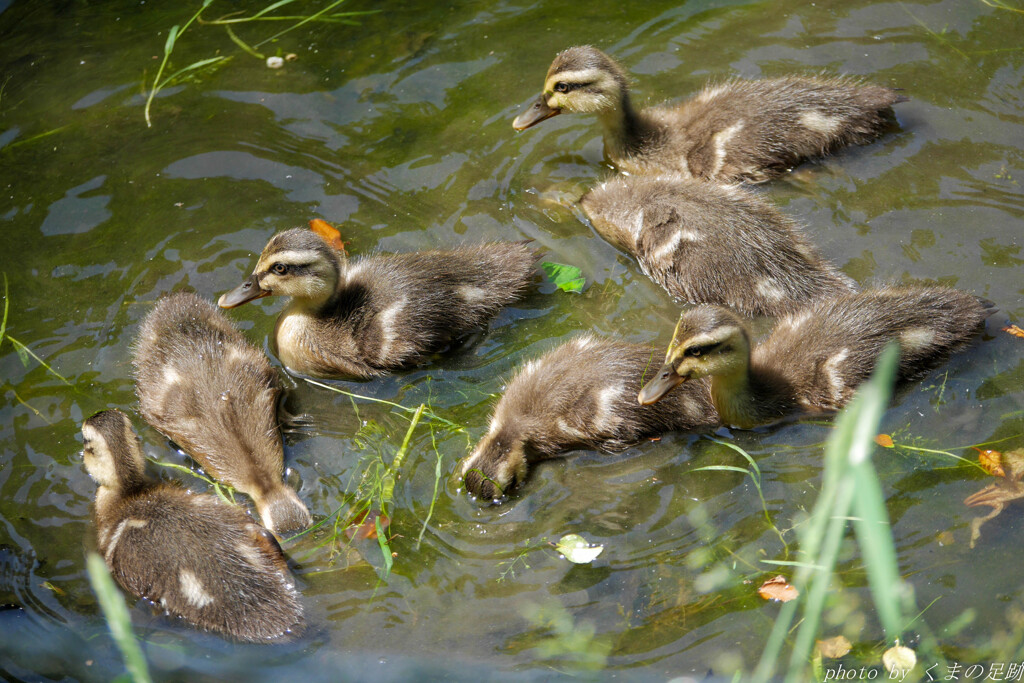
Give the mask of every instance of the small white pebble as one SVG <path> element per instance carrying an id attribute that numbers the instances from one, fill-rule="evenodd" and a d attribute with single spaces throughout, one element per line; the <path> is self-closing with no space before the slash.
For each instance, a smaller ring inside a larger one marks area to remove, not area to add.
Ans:
<path id="1" fill-rule="evenodd" d="M 268 68 L 275 69 L 281 68 L 284 64 L 284 58 L 277 56 L 272 56 L 267 58 L 266 65 Z"/>

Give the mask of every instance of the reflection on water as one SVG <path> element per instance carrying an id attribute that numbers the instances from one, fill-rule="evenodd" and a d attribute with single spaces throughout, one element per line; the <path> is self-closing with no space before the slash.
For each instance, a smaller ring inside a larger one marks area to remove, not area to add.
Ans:
<path id="1" fill-rule="evenodd" d="M 339 225 L 351 252 L 400 251 L 498 239 L 532 239 L 555 261 L 579 265 L 589 281 L 583 295 L 568 295 L 541 283 L 519 306 L 505 310 L 476 344 L 408 373 L 339 388 L 412 407 L 425 403 L 456 427 L 417 427 L 395 491 L 392 573 L 383 580 L 380 548 L 371 539 L 340 550 L 328 529 L 286 544 L 313 629 L 298 643 L 276 648 L 243 647 L 174 623 L 139 602 L 132 620 L 157 676 L 210 679 L 262 672 L 276 678 L 336 678 L 341 667 L 356 677 L 407 679 L 413 670 L 468 678 L 480 668 L 510 679 L 605 667 L 634 678 L 732 673 L 755 664 L 778 608 L 757 598 L 751 587 L 779 568 L 763 561 L 794 559 L 795 530 L 818 494 L 825 424 L 807 423 L 717 436 L 749 452 L 760 467 L 770 525 L 748 475 L 699 467 L 747 464 L 709 436 L 671 435 L 612 456 L 586 452 L 539 465 L 509 504 L 486 509 L 465 498 L 450 475 L 485 429 L 490 408 L 512 369 L 582 330 L 660 346 L 668 341 L 679 310 L 636 266 L 550 197 L 576 195 L 608 173 L 594 118 L 564 115 L 517 135 L 510 120 L 536 94 L 553 54 L 572 44 L 590 42 L 616 55 L 632 71 L 639 105 L 680 97 L 710 80 L 823 71 L 852 74 L 905 90 L 898 128 L 871 146 L 847 150 L 757 189 L 803 223 L 820 249 L 860 283 L 940 281 L 988 297 L 1013 321 L 1024 316 L 1022 279 L 1024 15 L 971 0 L 918 3 L 601 3 L 589 6 L 552 1 L 540 3 L 399 3 L 361 19 L 361 26 L 311 24 L 281 37 L 273 49 L 300 56 L 276 72 L 240 52 L 220 28 L 195 26 L 175 50 L 173 68 L 218 52 L 235 56 L 220 69 L 161 92 L 154 102 L 152 130 L 144 127 L 142 84 L 152 80 L 167 30 L 193 9 L 120 3 L 0 3 L 0 169 L 0 266 L 9 283 L 8 333 L 51 366 L 52 373 L 5 338 L 0 347 L 0 649 L 8 676 L 108 680 L 122 670 L 84 573 L 85 548 L 92 547 L 90 506 L 95 490 L 78 457 L 82 419 L 102 408 L 136 409 L 128 358 L 141 318 L 160 295 L 188 287 L 211 299 L 238 284 L 271 234 L 318 216 Z M 986 524 L 978 548 L 966 548 L 972 511 L 960 502 L 985 484 L 979 472 L 946 455 L 902 448 L 876 454 L 904 575 L 943 646 L 983 661 L 1016 628 L 1007 613 L 1021 598 L 1019 504 Z M 973 443 L 1005 450 L 1024 446 L 1023 341 L 997 331 L 901 395 L 882 426 L 899 444 L 971 458 Z M 313 427 L 285 437 L 290 480 L 320 520 L 346 505 L 371 457 L 390 463 L 408 426 L 406 413 L 287 378 L 289 411 L 312 415 Z M 860 664 L 875 664 L 871 648 L 885 639 L 875 618 L 858 552 L 847 548 L 822 632 L 863 644 Z M 250 338 L 264 346 L 282 302 L 266 298 L 230 313 Z M 570 566 L 544 544 L 573 531 L 607 547 L 593 566 Z M 177 464 L 192 463 L 136 418 L 148 457 Z M 345 9 L 376 9 L 354 0 Z"/>

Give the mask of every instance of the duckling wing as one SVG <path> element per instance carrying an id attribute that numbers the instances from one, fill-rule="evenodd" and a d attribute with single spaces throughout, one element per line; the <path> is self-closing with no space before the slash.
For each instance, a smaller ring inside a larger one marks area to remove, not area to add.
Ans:
<path id="1" fill-rule="evenodd" d="M 194 625 L 246 641 L 261 642 L 279 640 L 301 632 L 303 626 L 302 607 L 281 552 L 255 531 L 256 525 L 238 508 L 229 506 L 208 495 L 190 495 L 173 487 L 161 486 L 123 500 L 117 515 L 103 522 L 100 549 L 115 578 L 131 593 L 152 600 L 170 613 L 181 617 Z"/>
<path id="2" fill-rule="evenodd" d="M 361 260 L 349 273 L 335 310 L 331 313 L 332 338 L 319 341 L 321 359 L 331 358 L 336 368 L 343 372 L 354 369 L 363 377 L 417 364 L 427 355 L 441 351 L 453 341 L 484 325 L 504 306 L 520 298 L 533 276 L 537 252 L 524 243 L 500 242 L 453 249 L 376 256 Z M 362 293 L 357 305 L 349 305 L 347 290 L 357 287 Z"/>
<path id="3" fill-rule="evenodd" d="M 789 76 L 782 78 L 758 80 L 736 80 L 710 86 L 675 109 L 650 110 L 650 115 L 677 134 L 668 137 L 668 147 L 661 156 L 679 159 L 681 170 L 697 178 L 727 181 L 745 180 L 761 182 L 788 170 L 806 158 L 825 154 L 847 145 L 868 143 L 880 135 L 892 122 L 890 107 L 905 99 L 897 91 L 847 78 Z"/>
<path id="4" fill-rule="evenodd" d="M 950 354 L 967 346 L 978 331 L 989 311 L 975 296 L 954 289 L 939 287 L 882 288 L 825 300 L 780 321 L 767 340 L 754 349 L 751 366 L 785 377 L 798 401 L 807 409 L 837 410 L 846 404 L 859 384 L 866 380 L 885 346 L 893 340 L 902 346 L 897 380 L 904 382 L 916 379 L 941 364 Z"/>

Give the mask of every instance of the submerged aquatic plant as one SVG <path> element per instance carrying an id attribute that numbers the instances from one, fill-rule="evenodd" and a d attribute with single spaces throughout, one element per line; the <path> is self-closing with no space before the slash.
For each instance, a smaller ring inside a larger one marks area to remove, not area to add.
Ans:
<path id="1" fill-rule="evenodd" d="M 147 127 L 152 127 L 150 112 L 153 100 L 159 91 L 187 76 L 223 63 L 232 58 L 224 54 L 195 61 L 167 76 L 163 76 L 178 41 L 185 32 L 194 24 L 222 26 L 231 41 L 245 53 L 262 60 L 267 58 L 258 51 L 259 48 L 310 22 L 355 24 L 353 16 L 376 13 L 372 11 L 333 12 L 345 0 L 335 0 L 321 9 L 309 15 L 276 15 L 272 13 L 298 0 L 278 0 L 249 16 L 239 16 L 239 12 L 233 12 L 218 19 L 204 20 L 201 15 L 215 0 L 203 0 L 199 9 L 182 25 L 175 25 L 170 28 L 164 45 L 163 58 L 149 88 L 144 110 Z M 238 36 L 233 27 L 250 22 L 291 22 L 291 25 L 251 45 Z"/>

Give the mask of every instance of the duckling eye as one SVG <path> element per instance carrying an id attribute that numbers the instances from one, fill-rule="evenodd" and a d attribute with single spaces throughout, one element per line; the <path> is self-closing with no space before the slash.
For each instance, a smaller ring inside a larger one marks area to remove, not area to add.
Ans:
<path id="1" fill-rule="evenodd" d="M 568 83 L 564 82 L 559 82 L 555 84 L 554 88 L 555 92 L 564 93 L 568 92 L 570 88 Z"/>
<path id="2" fill-rule="evenodd" d="M 271 269 L 275 274 L 282 275 L 288 272 L 288 265 L 281 263 L 275 263 Z"/>
<path id="3" fill-rule="evenodd" d="M 718 344 L 708 344 L 710 345 L 698 346 L 689 348 L 685 351 L 685 355 L 691 357 L 698 357 L 702 355 L 707 353 L 715 348 Z"/>

